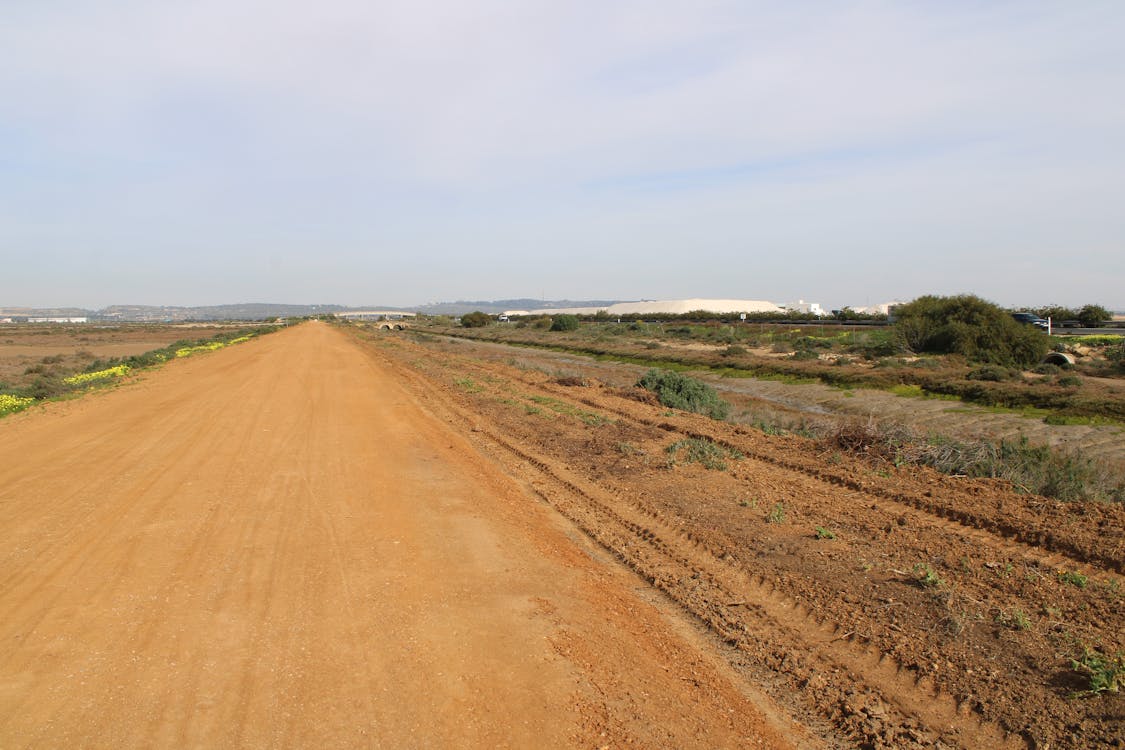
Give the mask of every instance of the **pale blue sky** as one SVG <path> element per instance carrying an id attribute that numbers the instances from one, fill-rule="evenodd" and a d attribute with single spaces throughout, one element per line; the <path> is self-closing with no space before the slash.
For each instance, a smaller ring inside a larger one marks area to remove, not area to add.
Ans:
<path id="1" fill-rule="evenodd" d="M 726 297 L 859 305 L 932 293 L 973 292 L 1006 305 L 1098 303 L 1125 310 L 1125 2 L 724 2 L 649 0 L 619 2 L 284 0 L 141 1 L 0 0 L 0 305 L 206 304 L 245 301 L 409 305 L 439 300 L 523 297 L 616 299 Z"/>

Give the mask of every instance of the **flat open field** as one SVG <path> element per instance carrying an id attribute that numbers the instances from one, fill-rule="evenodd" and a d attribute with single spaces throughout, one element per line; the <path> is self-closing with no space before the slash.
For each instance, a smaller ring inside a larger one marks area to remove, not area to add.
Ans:
<path id="1" fill-rule="evenodd" d="M 204 338 L 224 329 L 216 326 L 184 325 L 138 325 L 106 327 L 91 325 L 17 325 L 0 325 L 0 383 L 18 387 L 25 385 L 38 374 L 54 370 L 70 372 L 83 369 L 94 360 L 134 355 L 161 348 L 178 340 Z"/>
<path id="2" fill-rule="evenodd" d="M 1125 745 L 1123 693 L 1088 694 L 1089 674 L 1072 663 L 1125 650 L 1122 586 L 1125 528 L 1121 505 L 1053 502 L 990 482 L 884 467 L 819 449 L 815 443 L 669 410 L 618 384 L 551 374 L 476 355 L 471 348 L 311 323 L 140 374 L 133 384 L 0 419 L 0 634 L 0 746 L 605 747 L 1092 747 Z M 705 441 L 727 453 L 712 469 L 687 460 L 689 441 Z"/>

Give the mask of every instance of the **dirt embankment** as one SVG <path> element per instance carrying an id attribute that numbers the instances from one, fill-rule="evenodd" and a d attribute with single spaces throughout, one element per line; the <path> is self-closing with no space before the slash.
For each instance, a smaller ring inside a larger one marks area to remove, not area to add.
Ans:
<path id="1" fill-rule="evenodd" d="M 443 421 L 451 413 L 444 390 L 396 374 L 401 365 L 364 351 L 337 329 L 312 323 L 228 349 L 173 362 L 123 387 L 17 414 L 0 421 L 0 634 L 0 747 L 817 747 L 845 743 L 829 726 L 804 728 L 749 682 L 673 607 L 492 462 L 481 458 L 480 434 Z"/>
<path id="2" fill-rule="evenodd" d="M 811 726 L 820 720 L 855 745 L 881 747 L 1089 747 L 1125 745 L 1125 707 L 1120 693 L 1091 695 L 1089 674 L 1073 662 L 1099 653 L 1110 659 L 1125 648 L 1121 569 L 1125 553 L 1125 518 L 1119 505 L 1066 504 L 1017 493 L 1001 484 L 859 461 L 800 438 L 782 438 L 641 402 L 630 390 L 481 358 L 473 346 L 417 343 L 384 336 L 371 344 L 405 384 L 432 397 L 432 408 L 463 428 L 511 473 L 524 478 L 542 497 L 729 645 L 728 659 L 749 681 L 768 686 L 775 698 Z M 684 441 L 703 441 L 726 451 L 725 468 L 708 469 L 668 450 Z"/>

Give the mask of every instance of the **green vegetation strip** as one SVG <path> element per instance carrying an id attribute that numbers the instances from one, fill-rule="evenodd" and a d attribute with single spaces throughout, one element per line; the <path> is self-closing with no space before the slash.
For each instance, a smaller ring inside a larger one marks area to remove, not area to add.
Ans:
<path id="1" fill-rule="evenodd" d="M 519 329 L 504 331 L 489 329 L 442 330 L 443 335 L 546 350 L 560 353 L 588 355 L 599 361 L 611 361 L 675 371 L 706 370 L 724 377 L 766 379 L 795 384 L 819 382 L 836 387 L 859 387 L 883 389 L 907 395 L 960 400 L 976 404 L 1019 410 L 1028 407 L 1043 409 L 1045 416 L 1087 417 L 1110 424 L 1125 423 L 1125 399 L 1049 382 L 997 382 L 969 379 L 970 368 L 952 365 L 935 369 L 932 360 L 922 360 L 900 366 L 863 369 L 835 365 L 821 361 L 773 360 L 731 362 L 714 353 L 683 352 L 673 355 L 664 347 L 653 350 L 653 355 L 631 349 L 630 343 L 594 345 L 588 341 L 562 337 L 572 334 L 550 334 Z M 552 336 L 552 342 L 539 341 L 528 336 Z"/>
<path id="2" fill-rule="evenodd" d="M 28 408 L 38 402 L 70 397 L 86 389 L 108 385 L 134 371 L 158 366 L 172 359 L 185 357 L 207 351 L 212 351 L 243 342 L 255 337 L 278 330 L 273 326 L 261 326 L 248 329 L 244 328 L 222 332 L 208 339 L 178 341 L 165 347 L 129 357 L 94 360 L 84 371 L 68 374 L 61 372 L 44 372 L 28 385 L 0 395 L 0 417 Z"/>

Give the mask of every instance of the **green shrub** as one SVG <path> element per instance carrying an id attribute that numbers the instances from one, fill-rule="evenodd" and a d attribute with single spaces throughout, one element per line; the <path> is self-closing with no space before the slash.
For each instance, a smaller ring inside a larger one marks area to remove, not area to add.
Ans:
<path id="1" fill-rule="evenodd" d="M 1113 364 L 1116 370 L 1125 374 L 1125 340 L 1122 343 L 1108 348 L 1106 352 L 1107 361 Z"/>
<path id="2" fill-rule="evenodd" d="M 1011 380 L 1018 374 L 1006 368 L 996 365 L 985 365 L 971 371 L 966 375 L 967 379 L 996 382 Z"/>
<path id="3" fill-rule="evenodd" d="M 550 331 L 574 331 L 578 329 L 580 323 L 576 315 L 562 314 L 553 317 Z"/>
<path id="4" fill-rule="evenodd" d="M 19 395 L 40 400 L 52 398 L 71 391 L 72 387 L 63 382 L 62 378 L 55 374 L 49 374 L 38 377 L 20 391 Z"/>
<path id="5" fill-rule="evenodd" d="M 708 415 L 715 419 L 725 419 L 730 412 L 730 405 L 719 398 L 715 390 L 706 384 L 670 370 L 652 369 L 638 381 L 637 385 L 655 393 L 661 404 L 669 407 Z"/>
<path id="6" fill-rule="evenodd" d="M 971 294 L 952 297 L 924 296 L 896 310 L 895 334 L 903 345 L 914 352 L 929 352 L 961 355 L 972 361 L 994 364 L 1008 367 L 1031 366 L 1039 362 L 1047 352 L 1050 340 L 1043 332 L 1017 322 L 1001 308 Z"/>
<path id="7" fill-rule="evenodd" d="M 488 325 L 492 319 L 488 314 L 480 311 L 476 311 L 466 314 L 461 317 L 461 326 L 468 328 L 479 328 Z"/>
<path id="8" fill-rule="evenodd" d="M 809 336 L 801 336 L 794 340 L 794 345 L 798 350 L 807 349 L 814 349 L 821 348 L 830 349 L 832 346 L 832 342 L 826 339 Z"/>

